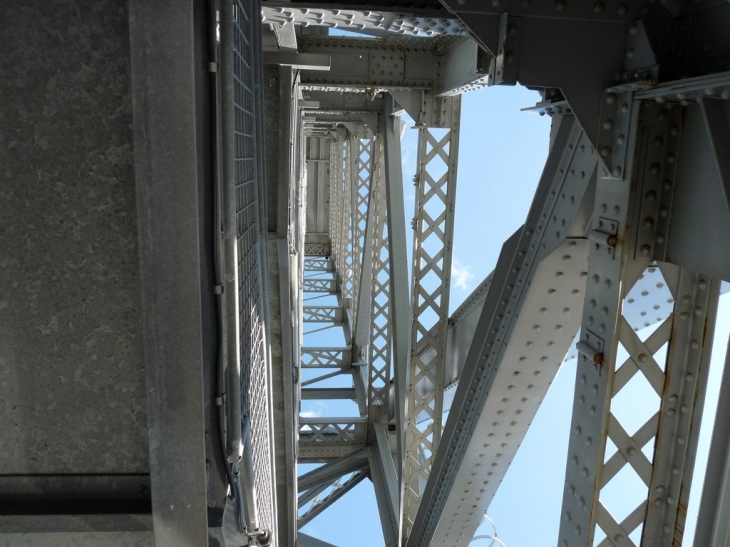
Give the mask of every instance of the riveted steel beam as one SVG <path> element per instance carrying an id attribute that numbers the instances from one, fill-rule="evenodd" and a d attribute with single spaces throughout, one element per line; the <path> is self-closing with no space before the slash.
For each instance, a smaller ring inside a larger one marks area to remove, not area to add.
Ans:
<path id="1" fill-rule="evenodd" d="M 373 442 L 372 455 L 370 459 L 370 473 L 374 487 L 384 535 L 384 542 L 387 547 L 398 547 L 399 527 L 399 491 L 396 470 L 386 430 L 386 426 L 382 423 L 373 423 L 371 431 Z"/>
<path id="2" fill-rule="evenodd" d="M 302 86 L 316 90 L 363 91 L 370 99 L 378 90 L 413 89 L 428 90 L 439 96 L 456 94 L 486 86 L 488 62 L 486 55 L 471 38 L 461 37 L 422 39 L 402 37 L 392 37 L 377 41 L 365 39 L 319 36 L 300 37 L 300 51 L 309 55 L 328 55 L 331 60 L 331 70 L 327 73 L 304 70 L 302 74 Z"/>
<path id="3" fill-rule="evenodd" d="M 301 492 L 326 484 L 330 484 L 343 475 L 364 469 L 368 466 L 369 450 L 359 450 L 342 458 L 328 463 L 303 475 L 298 478 L 298 487 Z"/>
<path id="4" fill-rule="evenodd" d="M 572 117 L 565 117 L 561 122 L 525 226 L 506 242 L 492 278 L 442 437 L 407 544 L 411 547 L 430 545 L 466 545 L 479 522 L 461 508 L 465 498 L 475 515 L 485 512 L 525 433 L 528 425 L 577 330 L 578 316 L 562 311 L 580 306 L 585 282 L 585 259 L 588 243 L 580 239 L 566 239 L 572 224 L 580 218 L 578 213 L 583 197 L 594 182 L 597 159 L 587 138 Z M 478 490 L 469 485 L 475 468 L 485 470 Z"/>

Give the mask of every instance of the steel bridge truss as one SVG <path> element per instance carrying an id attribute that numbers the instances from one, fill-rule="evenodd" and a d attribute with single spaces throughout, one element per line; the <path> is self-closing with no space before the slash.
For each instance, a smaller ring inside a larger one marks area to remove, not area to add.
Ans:
<path id="1" fill-rule="evenodd" d="M 730 278 L 730 258 L 716 234 L 730 229 L 727 148 L 730 144 L 730 77 L 718 69 L 728 58 L 721 28 L 730 18 L 728 2 L 627 2 L 612 10 L 603 5 L 510 1 L 479 3 L 444 0 L 449 16 L 470 31 L 467 39 L 458 24 L 442 25 L 426 39 L 386 36 L 389 31 L 418 34 L 429 19 L 393 22 L 381 13 L 268 4 L 263 11 L 280 47 L 266 61 L 300 71 L 294 87 L 300 98 L 296 129 L 302 142 L 317 140 L 319 153 L 301 160 L 313 170 L 319 165 L 317 201 L 307 201 L 307 231 L 313 235 L 302 247 L 301 322 L 305 326 L 295 401 L 351 401 L 351 413 L 335 417 L 297 416 L 297 461 L 321 466 L 298 477 L 297 526 L 302 527 L 366 478 L 374 484 L 386 546 L 467 546 L 577 334 L 578 368 L 559 537 L 559 546 L 681 544 L 694 464 L 720 280 Z M 487 85 L 528 85 L 540 89 L 543 99 L 532 111 L 553 116 L 550 153 L 526 222 L 505 244 L 494 272 L 450 321 L 448 316 L 461 106 L 461 93 Z M 411 115 L 419 131 L 410 288 L 405 261 L 405 221 L 397 114 Z M 651 415 L 626 418 L 618 401 L 641 381 L 656 393 Z M 632 511 L 611 507 L 605 488 L 631 474 L 640 484 Z M 385 38 L 380 41 L 328 36 L 311 30 L 293 34 L 292 25 L 353 29 Z M 672 38 L 660 38 L 658 29 L 672 27 Z M 307 337 L 329 333 L 323 340 L 308 344 Z M 703 32 L 714 48 L 696 43 Z M 691 58 L 672 55 L 682 45 Z M 310 216 L 326 231 L 309 228 Z M 697 222 L 709 210 L 709 227 Z"/>

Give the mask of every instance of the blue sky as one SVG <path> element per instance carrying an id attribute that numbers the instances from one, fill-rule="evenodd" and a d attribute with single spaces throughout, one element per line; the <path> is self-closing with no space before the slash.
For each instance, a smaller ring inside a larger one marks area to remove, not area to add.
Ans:
<path id="1" fill-rule="evenodd" d="M 451 307 L 452 312 L 494 268 L 502 243 L 524 222 L 548 152 L 550 118 L 519 111 L 539 101 L 539 95 L 521 87 L 493 87 L 463 95 L 452 277 Z M 573 397 L 575 364 L 573 360 L 561 368 L 489 510 L 500 537 L 508 547 L 556 545 Z M 372 485 L 367 479 L 301 531 L 341 547 L 355 547 L 384 545 Z M 725 296 L 721 301 L 713 362 L 710 381 L 707 396 L 705 425 L 713 420 L 724 353 L 730 329 L 730 300 Z M 413 215 L 414 197 L 411 182 L 416 166 L 416 132 L 410 119 L 402 143 L 402 151 L 407 225 Z M 624 501 L 643 494 L 629 473 L 604 495 L 609 509 L 620 513 L 634 508 Z M 305 403 L 301 409 L 307 415 L 355 415 L 354 404 L 328 402 Z M 637 382 L 615 404 L 616 413 L 623 412 L 631 423 L 632 402 L 646 400 L 647 387 Z M 710 430 L 706 425 L 702 431 L 692 499 L 696 501 L 700 492 Z M 692 538 L 696 513 L 691 500 L 686 537 Z M 315 345 L 322 334 L 305 337 L 305 345 Z M 301 466 L 300 473 L 308 471 L 313 466 Z M 488 541 L 479 540 L 474 545 L 489 545 Z M 489 533 L 490 527 L 485 524 L 483 530 Z"/>

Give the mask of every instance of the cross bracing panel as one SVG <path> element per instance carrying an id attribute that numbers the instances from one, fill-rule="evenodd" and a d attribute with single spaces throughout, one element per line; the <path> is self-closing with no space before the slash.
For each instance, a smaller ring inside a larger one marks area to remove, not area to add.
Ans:
<path id="1" fill-rule="evenodd" d="M 347 346 L 345 347 L 321 347 L 317 348 L 313 347 L 302 347 L 301 358 L 301 364 L 302 368 L 345 368 L 351 366 L 351 348 Z"/>
<path id="2" fill-rule="evenodd" d="M 353 183 L 352 194 L 353 237 L 352 244 L 353 268 L 353 298 L 352 303 L 353 333 L 357 326 L 359 295 L 361 279 L 364 264 L 363 255 L 368 221 L 371 187 L 372 183 L 374 162 L 373 153 L 373 138 L 360 139 L 354 138 L 351 147 L 352 153 L 350 167 L 352 171 L 351 179 Z"/>
<path id="3" fill-rule="evenodd" d="M 371 281 L 371 307 L 369 348 L 368 405 L 381 405 L 388 409 L 389 390 L 391 375 L 390 272 L 390 253 L 388 241 L 388 225 L 385 192 L 385 174 L 383 138 L 377 138 L 375 145 L 375 163 L 371 206 L 373 210 L 372 255 L 364 258 L 372 263 Z"/>
<path id="4" fill-rule="evenodd" d="M 299 431 L 300 445 L 306 444 L 331 443 L 353 444 L 359 441 L 364 441 L 366 434 L 367 419 L 358 417 L 339 418 L 314 418 L 300 417 L 299 422 Z"/>
<path id="5" fill-rule="evenodd" d="M 304 263 L 304 267 L 306 271 L 311 272 L 331 272 L 333 269 L 333 264 L 331 260 L 327 259 L 323 259 L 307 256 L 305 256 Z"/>
<path id="6" fill-rule="evenodd" d="M 633 120 L 629 142 L 651 140 L 653 147 L 637 147 L 637 156 L 628 155 L 626 164 L 644 185 L 635 188 L 607 180 L 599 181 L 595 200 L 606 216 L 594 218 L 592 234 L 604 234 L 606 225 L 615 226 L 616 244 L 609 253 L 603 243 L 591 247 L 588 276 L 590 281 L 583 314 L 575 397 L 559 541 L 560 546 L 596 545 L 681 544 L 703 399 L 700 393 L 707 373 L 707 344 L 711 344 L 718 289 L 710 277 L 665 264 L 651 265 L 652 254 L 663 255 L 664 229 L 653 222 L 657 192 L 650 186 L 660 173 L 664 185 L 673 185 L 674 169 L 661 169 L 663 157 L 676 153 L 680 118 L 663 110 L 635 105 L 624 114 Z M 653 273 L 661 271 L 660 286 L 666 290 L 674 309 L 653 333 L 639 332 L 642 321 L 632 323 L 622 314 L 623 304 L 641 297 L 632 287 L 645 271 Z M 612 404 L 629 383 L 644 379 L 656 393 L 656 413 L 645 418 L 644 423 L 631 435 L 623 425 Z M 627 513 L 607 503 L 603 493 L 619 473 L 636 477 L 645 486 L 634 501 L 635 507 Z M 606 453 L 609 440 L 616 449 L 615 454 Z M 667 344 L 666 358 L 659 352 Z M 655 447 L 646 454 L 646 445 Z M 635 237 L 626 227 L 633 226 Z M 673 134 L 665 132 L 674 126 Z"/>
<path id="7" fill-rule="evenodd" d="M 336 293 L 336 281 L 333 279 L 305 277 L 302 281 L 302 289 L 304 292 L 323 293 Z"/>
<path id="8" fill-rule="evenodd" d="M 604 345 L 599 374 L 584 362 L 589 361 L 585 353 L 580 356 L 573 421 L 560 537 L 561 545 L 584 545 L 588 540 L 598 545 L 681 544 L 692 476 L 694 454 L 703 399 L 698 394 L 706 379 L 709 351 L 718 287 L 710 278 L 667 264 L 647 267 L 662 272 L 670 298 L 675 304 L 675 311 L 647 336 L 620 315 L 610 348 Z M 631 436 L 611 409 L 611 401 L 635 378 L 643 378 L 656 392 L 656 411 Z M 624 468 L 639 477 L 645 488 L 635 508 L 620 518 L 613 515 L 618 508 L 606 504 L 602 492 Z M 626 299 L 638 291 L 631 290 L 634 278 L 646 263 L 641 262 L 627 270 L 631 277 L 623 284 Z M 602 419 L 608 435 L 604 440 L 593 424 Z M 609 439 L 616 448 L 612 455 L 600 443 Z M 589 460 L 595 442 L 598 446 L 595 463 Z M 585 520 L 590 511 L 595 515 L 594 520 Z M 609 386 L 604 393 L 600 386 L 603 382 Z M 647 445 L 655 447 L 650 451 L 646 450 Z M 594 498 L 585 498 L 589 491 Z"/>
<path id="9" fill-rule="evenodd" d="M 319 306 L 305 305 L 303 308 L 303 322 L 320 323 L 343 323 L 343 310 L 341 306 Z"/>
<path id="10" fill-rule="evenodd" d="M 404 535 L 408 534 L 419 505 L 422 488 L 429 474 L 433 456 L 438 448 L 442 425 L 444 374 L 450 284 L 454 210 L 455 201 L 461 102 L 459 97 L 454 97 L 447 107 L 453 110 L 451 126 L 445 130 L 423 127 L 419 129 L 418 170 L 415 178 L 416 192 L 416 209 L 413 223 L 414 235 L 412 307 L 411 361 L 409 371 L 408 425 L 406 442 L 404 520 Z M 422 361 L 419 349 L 427 345 L 436 353 L 427 365 Z M 431 383 L 435 388 L 428 391 L 420 389 L 423 382 Z M 415 418 L 424 412 L 429 418 L 419 421 Z"/>

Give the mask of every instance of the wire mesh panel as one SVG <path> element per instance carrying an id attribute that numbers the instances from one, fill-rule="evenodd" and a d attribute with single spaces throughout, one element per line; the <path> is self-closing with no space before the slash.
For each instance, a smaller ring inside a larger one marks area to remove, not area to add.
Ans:
<path id="1" fill-rule="evenodd" d="M 257 506 L 260 528 L 274 530 L 274 506 L 272 464 L 271 413 L 269 392 L 270 364 L 267 358 L 263 285 L 264 265 L 262 260 L 265 252 L 261 239 L 259 195 L 263 187 L 262 143 L 258 139 L 257 123 L 262 105 L 256 100 L 258 72 L 255 65 L 260 62 L 261 53 L 256 27 L 259 23 L 260 1 L 233 0 L 234 92 L 235 188 L 236 214 L 239 326 L 241 370 L 242 415 L 250 418 L 251 436 Z"/>

